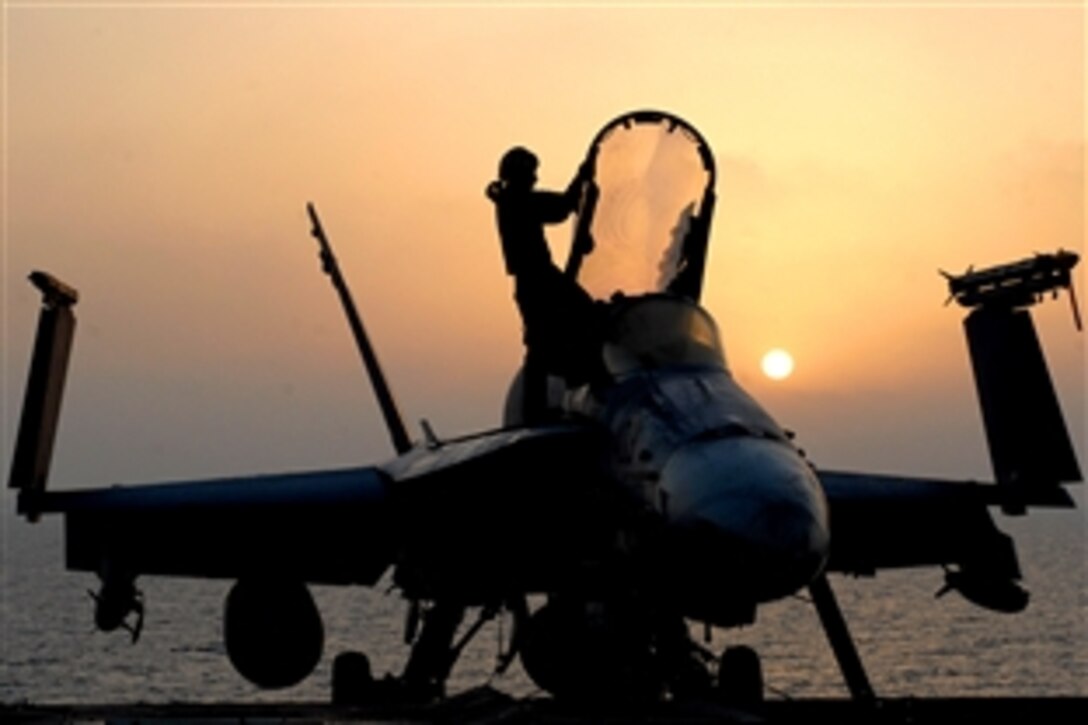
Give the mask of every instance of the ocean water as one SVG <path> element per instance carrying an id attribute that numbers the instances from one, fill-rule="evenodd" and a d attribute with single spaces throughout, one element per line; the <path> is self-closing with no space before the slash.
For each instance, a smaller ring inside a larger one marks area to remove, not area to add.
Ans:
<path id="1" fill-rule="evenodd" d="M 133 645 L 126 633 L 103 634 L 94 630 L 89 589 L 97 588 L 95 576 L 63 571 L 61 522 L 49 519 L 31 527 L 5 511 L 0 606 L 0 703 L 321 701 L 327 699 L 331 660 L 344 649 L 362 650 L 370 656 L 375 672 L 399 671 L 408 655 L 402 639 L 405 605 L 385 589 L 318 587 L 313 590 L 326 625 L 325 653 L 317 670 L 301 684 L 283 691 L 261 692 L 234 672 L 227 661 L 221 637 L 222 604 L 230 582 L 141 578 L 147 609 L 143 636 Z M 998 526 L 1016 538 L 1031 604 L 1021 615 L 1001 615 L 976 607 L 954 594 L 933 598 L 943 581 L 939 569 L 882 572 L 874 578 L 856 579 L 833 576 L 832 582 L 876 691 L 883 696 L 1088 695 L 1088 569 L 1084 509 L 1076 511 L 1037 512 L 1023 519 L 998 518 Z M 797 597 L 761 608 L 757 624 L 737 630 L 714 631 L 709 646 L 717 652 L 727 644 L 746 643 L 760 651 L 770 697 L 845 696 L 845 688 L 812 606 Z M 500 690 L 523 696 L 537 691 L 516 663 L 502 678 L 492 675 L 503 638 L 509 631 L 509 622 L 487 624 L 463 654 L 448 685 L 455 692 L 488 682 Z M 692 627 L 701 639 L 702 627 Z"/>

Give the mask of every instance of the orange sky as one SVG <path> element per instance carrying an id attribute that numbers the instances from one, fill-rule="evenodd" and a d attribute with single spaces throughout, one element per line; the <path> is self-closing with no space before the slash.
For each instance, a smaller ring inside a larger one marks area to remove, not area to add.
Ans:
<path id="1" fill-rule="evenodd" d="M 801 441 L 818 465 L 986 478 L 989 472 L 957 309 L 941 307 L 946 290 L 936 268 L 960 271 L 1058 248 L 1084 250 L 1084 10 L 1078 2 L 1044 8 L 976 6 L 656 7 L 525 8 L 508 5 L 410 8 L 352 5 L 305 7 L 115 5 L 111 8 L 7 2 L 4 6 L 4 455 L 13 440 L 39 298 L 23 277 L 33 268 L 48 269 L 81 290 L 80 322 L 54 471 L 55 485 L 70 486 L 354 464 L 387 456 L 390 448 L 333 292 L 320 272 L 303 205 L 315 200 L 408 420 L 428 416 L 441 435 L 493 426 L 521 352 L 519 325 L 484 189 L 506 147 L 527 144 L 540 155 L 542 185 L 566 185 L 596 131 L 613 116 L 640 106 L 671 110 L 699 128 L 717 154 L 719 183 L 704 304 L 718 318 L 734 373 Z M 1074 436 L 1084 440 L 1084 337 L 1074 333 L 1066 299 L 1040 308 L 1036 316 Z M 798 366 L 790 380 L 773 384 L 759 374 L 759 358 L 774 345 L 791 350 Z"/>

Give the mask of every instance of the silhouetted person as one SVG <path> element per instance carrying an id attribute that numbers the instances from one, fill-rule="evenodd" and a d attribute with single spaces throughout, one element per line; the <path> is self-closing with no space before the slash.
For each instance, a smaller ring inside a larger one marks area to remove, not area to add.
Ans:
<path id="1" fill-rule="evenodd" d="M 527 351 L 523 377 L 526 420 L 538 420 L 546 405 L 548 373 L 556 373 L 566 377 L 577 376 L 577 354 L 572 352 L 573 340 L 581 337 L 572 327 L 586 324 L 577 317 L 592 309 L 592 299 L 573 280 L 566 277 L 553 262 L 544 231 L 544 225 L 559 223 L 567 219 L 576 209 L 585 172 L 582 168 L 564 193 L 536 190 L 538 160 L 533 153 L 522 147 L 514 147 L 502 157 L 499 167 L 499 179 L 488 186 L 486 195 L 496 204 L 496 216 L 507 272 L 515 278 L 515 299 L 523 319 Z"/>

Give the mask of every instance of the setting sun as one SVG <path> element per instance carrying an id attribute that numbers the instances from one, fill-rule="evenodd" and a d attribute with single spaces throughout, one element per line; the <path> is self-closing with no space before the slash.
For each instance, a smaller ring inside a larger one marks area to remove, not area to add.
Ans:
<path id="1" fill-rule="evenodd" d="M 772 379 L 779 380 L 785 379 L 792 373 L 794 366 L 794 362 L 792 356 L 784 350 L 780 349 L 772 349 L 766 353 L 762 359 L 761 367 L 765 375 Z"/>

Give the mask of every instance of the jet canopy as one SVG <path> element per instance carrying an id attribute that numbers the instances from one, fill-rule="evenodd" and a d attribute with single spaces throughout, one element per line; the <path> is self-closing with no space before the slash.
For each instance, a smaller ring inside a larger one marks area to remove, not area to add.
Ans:
<path id="1" fill-rule="evenodd" d="M 617 293 L 627 296 L 665 292 L 675 293 L 697 301 L 700 296 L 710 220 L 713 212 L 715 171 L 712 153 L 702 136 L 682 119 L 663 112 L 643 111 L 624 114 L 606 125 L 595 137 L 585 161 L 590 174 L 584 189 L 567 271 L 596 299 L 607 300 Z"/>

